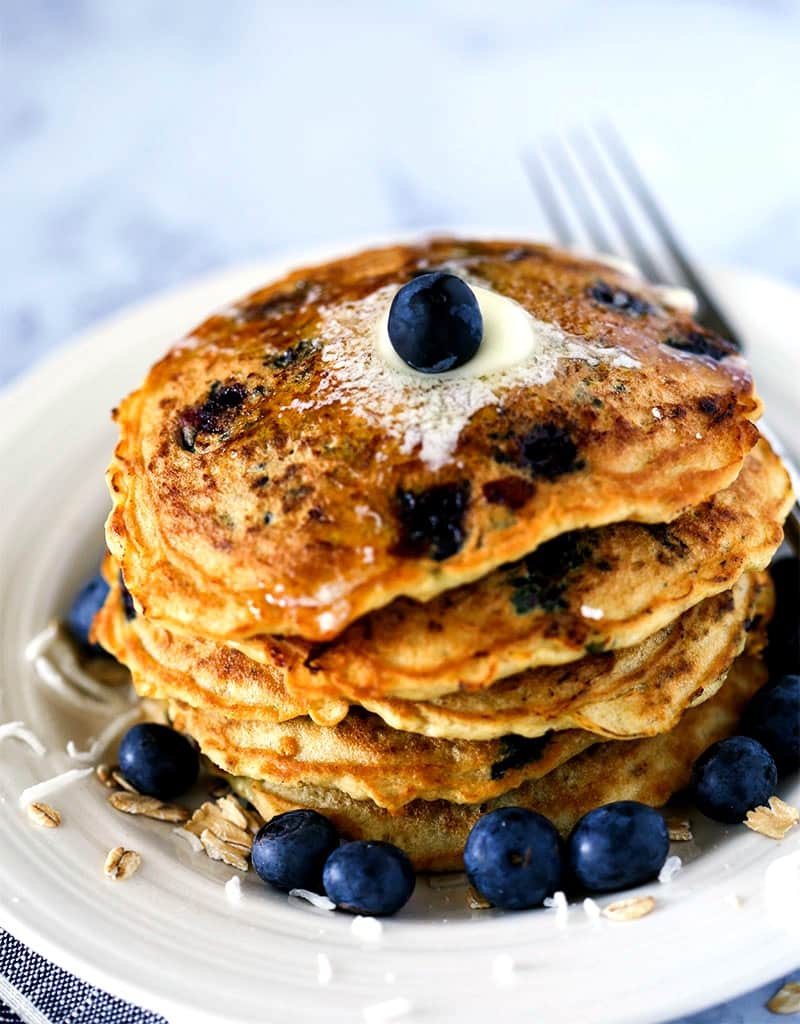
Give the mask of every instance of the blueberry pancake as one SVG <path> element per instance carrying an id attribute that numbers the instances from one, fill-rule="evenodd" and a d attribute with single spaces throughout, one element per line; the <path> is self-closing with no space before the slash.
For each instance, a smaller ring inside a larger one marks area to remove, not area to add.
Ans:
<path id="1" fill-rule="evenodd" d="M 544 667 L 520 673 L 484 690 L 459 692 L 434 700 L 364 699 L 361 706 L 372 713 L 358 729 L 363 737 L 372 718 L 376 731 L 384 722 L 394 729 L 450 739 L 490 740 L 512 733 L 536 738 L 551 730 L 578 728 L 611 737 L 650 735 L 670 728 L 688 706 L 709 698 L 719 688 L 732 661 L 746 645 L 754 653 L 763 645 L 763 631 L 772 614 L 773 589 L 767 573 L 744 574 L 732 590 L 705 600 L 636 646 L 593 656 L 559 667 Z M 234 723 L 244 722 L 252 734 L 258 724 L 273 725 L 308 716 L 317 726 L 332 727 L 347 719 L 350 704 L 342 701 L 315 705 L 289 695 L 274 672 L 226 646 L 173 634 L 139 616 L 129 621 L 125 615 L 117 582 L 95 624 L 95 637 L 131 670 L 139 696 L 164 700 L 170 699 L 218 718 L 217 731 L 225 732 L 224 721 L 230 722 L 229 736 L 234 737 Z M 271 732 L 274 743 L 301 730 L 312 736 L 304 723 Z M 308 770 L 305 753 L 298 764 L 298 771 Z"/>
<path id="2" fill-rule="evenodd" d="M 673 793 L 688 785 L 694 760 L 713 743 L 736 732 L 740 717 L 749 699 L 764 685 L 768 674 L 762 662 L 744 654 L 734 664 L 722 689 L 707 702 L 688 711 L 674 729 L 654 737 L 631 741 L 609 741 L 592 747 L 537 780 L 525 783 L 495 799 L 474 805 L 418 800 L 408 805 L 400 812 L 390 813 L 369 800 L 354 800 L 337 790 L 307 785 L 282 785 L 238 777 L 229 778 L 232 786 L 266 818 L 296 807 L 312 807 L 330 818 L 345 837 L 390 841 L 404 849 L 419 870 L 445 871 L 463 868 L 462 853 L 469 831 L 481 815 L 498 806 L 519 806 L 531 808 L 548 817 L 565 836 L 586 811 L 617 800 L 634 800 L 661 807 Z"/>
<path id="3" fill-rule="evenodd" d="M 729 668 L 749 637 L 749 650 L 760 650 L 771 611 L 772 590 L 766 573 L 745 575 L 731 592 L 707 599 L 639 648 L 584 660 L 562 670 L 542 669 L 520 676 L 516 703 L 508 699 L 509 686 L 500 686 L 481 693 L 482 704 L 470 713 L 469 698 L 449 716 L 447 707 L 421 707 L 419 732 L 435 732 L 435 738 L 392 728 L 376 715 L 355 707 L 334 727 L 318 725 L 303 714 L 281 722 L 270 705 L 258 717 L 244 718 L 239 707 L 234 715 L 192 691 L 192 678 L 199 675 L 189 663 L 184 674 L 165 670 L 138 639 L 142 622 L 127 623 L 120 606 L 113 620 L 102 619 L 99 637 L 129 666 L 140 696 L 167 701 L 173 725 L 194 737 L 213 764 L 231 773 L 283 784 L 304 784 L 337 789 L 356 799 L 368 799 L 391 810 L 417 799 L 470 803 L 492 798 L 528 779 L 540 777 L 604 737 L 636 737 L 666 731 L 676 724 L 685 710 L 712 697 L 723 683 Z M 451 719 L 460 738 L 445 738 Z M 224 675 L 218 682 L 217 693 L 226 685 Z M 410 704 L 409 716 L 420 706 Z"/>
<path id="4" fill-rule="evenodd" d="M 319 646 L 297 638 L 255 637 L 235 643 L 238 648 L 270 669 L 289 691 L 304 699 L 340 697 L 373 706 L 386 698 L 429 700 L 451 693 L 483 688 L 527 668 L 571 662 L 587 654 L 636 645 L 701 600 L 730 588 L 744 572 L 764 569 L 782 540 L 782 524 L 793 497 L 787 472 L 762 438 L 732 485 L 667 526 L 627 522 L 560 535 L 523 560 L 503 566 L 477 582 L 448 591 L 424 604 L 403 597 L 357 621 L 335 640 Z"/>
<path id="5" fill-rule="evenodd" d="M 403 596 L 422 602 L 484 576 L 566 532 L 624 521 L 667 523 L 731 484 L 758 437 L 753 422 L 762 411 L 748 368 L 731 343 L 696 325 L 686 313 L 665 303 L 658 290 L 598 262 L 528 243 L 440 240 L 367 252 L 297 271 L 213 316 L 170 350 L 116 412 L 121 436 L 107 476 L 114 503 L 106 538 L 138 607 L 149 619 L 170 629 L 225 641 L 272 633 L 329 642 L 356 619 Z M 456 274 L 484 298 L 485 339 L 463 364 L 444 372 L 423 362 L 398 332 L 384 343 L 390 309 L 399 287 L 432 270 Z M 516 356 L 492 348 L 495 317 L 515 327 Z"/>

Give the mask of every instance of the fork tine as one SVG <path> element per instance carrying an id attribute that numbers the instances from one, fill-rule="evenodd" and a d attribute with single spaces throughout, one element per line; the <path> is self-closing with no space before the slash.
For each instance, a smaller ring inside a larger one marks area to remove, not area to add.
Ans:
<path id="1" fill-rule="evenodd" d="M 575 131 L 572 137 L 575 149 L 588 168 L 598 193 L 606 203 L 638 267 L 650 281 L 657 282 L 664 279 L 664 272 L 658 268 L 627 209 L 618 187 L 609 173 L 593 141 L 588 133 Z"/>
<path id="2" fill-rule="evenodd" d="M 690 289 L 695 293 L 699 304 L 698 319 L 709 327 L 739 344 L 735 331 L 721 311 L 698 275 L 671 227 L 618 133 L 610 122 L 604 121 L 597 126 L 596 131 L 613 163 L 652 225 Z"/>
<path id="3" fill-rule="evenodd" d="M 593 245 L 598 252 L 609 254 L 613 252 L 613 246 L 596 212 L 595 207 L 576 167 L 575 161 L 567 146 L 556 138 L 552 138 L 547 147 L 549 157 L 564 182 Z"/>
<path id="4" fill-rule="evenodd" d="M 523 168 L 554 234 L 558 242 L 566 248 L 576 245 L 576 237 L 564 213 L 564 208 L 542 158 L 536 150 L 531 150 L 522 156 Z"/>

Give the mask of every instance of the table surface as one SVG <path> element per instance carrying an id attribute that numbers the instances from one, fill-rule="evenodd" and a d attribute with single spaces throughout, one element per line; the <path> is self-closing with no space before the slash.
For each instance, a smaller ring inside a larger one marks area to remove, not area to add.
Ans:
<path id="1" fill-rule="evenodd" d="M 378 5 L 361 1 L 272 3 L 242 0 L 108 4 L 100 0 L 28 0 L 0 8 L 0 385 L 9 381 L 51 349 L 98 318 L 204 271 L 327 242 L 418 227 L 462 225 L 546 237 L 545 225 L 521 170 L 520 153 L 547 134 L 609 116 L 617 123 L 695 255 L 702 261 L 742 265 L 800 285 L 800 134 L 794 129 L 800 82 L 800 5 L 790 0 L 674 0 L 657 4 L 636 0 L 480 3 L 475 0 L 440 0 Z M 691 1024 L 748 1024 L 775 1019 L 763 1007 L 776 984 L 691 1018 Z"/>

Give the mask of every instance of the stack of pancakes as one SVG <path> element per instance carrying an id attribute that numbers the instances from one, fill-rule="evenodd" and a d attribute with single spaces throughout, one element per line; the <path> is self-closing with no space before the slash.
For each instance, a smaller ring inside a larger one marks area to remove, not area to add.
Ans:
<path id="1" fill-rule="evenodd" d="M 712 742 L 735 731 L 742 708 L 767 677 L 759 659 L 774 598 L 766 567 L 778 546 L 792 495 L 787 473 L 753 423 L 762 411 L 746 363 L 730 343 L 695 324 L 669 295 L 603 263 L 527 243 L 442 240 L 376 250 L 292 273 L 206 321 L 166 355 L 116 413 L 121 435 L 108 475 L 114 506 L 107 524 L 109 599 L 95 622 L 95 637 L 130 668 L 139 695 L 163 702 L 175 727 L 194 736 L 204 754 L 265 817 L 298 806 L 328 814 L 346 837 L 386 839 L 403 847 L 420 869 L 456 869 L 468 831 L 483 812 L 506 803 L 534 808 L 565 831 L 589 808 L 623 797 L 660 805 L 686 784 L 693 760 Z M 526 363 L 479 376 L 402 373 L 382 359 L 377 338 L 395 290 L 418 274 L 442 268 L 517 302 L 535 319 L 542 347 Z"/>

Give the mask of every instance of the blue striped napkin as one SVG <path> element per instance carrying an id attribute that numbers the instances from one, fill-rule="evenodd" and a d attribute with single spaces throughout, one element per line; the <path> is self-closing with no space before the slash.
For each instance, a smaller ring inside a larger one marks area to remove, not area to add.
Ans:
<path id="1" fill-rule="evenodd" d="M 6 932 L 0 930 L 0 1024 L 167 1024 L 165 1019 L 150 1012 L 133 1006 L 84 982 L 50 963 L 24 946 Z"/>

